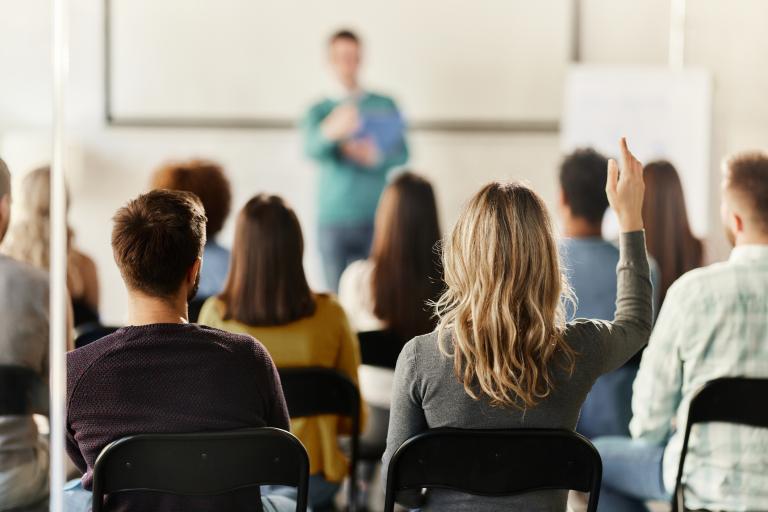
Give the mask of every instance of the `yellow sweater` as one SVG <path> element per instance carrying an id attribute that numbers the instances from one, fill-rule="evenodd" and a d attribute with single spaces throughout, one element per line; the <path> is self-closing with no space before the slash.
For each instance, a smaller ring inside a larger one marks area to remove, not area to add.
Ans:
<path id="1" fill-rule="evenodd" d="M 284 325 L 263 327 L 251 326 L 232 320 L 223 320 L 223 303 L 214 296 L 206 301 L 199 316 L 199 323 L 231 332 L 249 334 L 261 342 L 267 349 L 277 367 L 324 367 L 337 369 L 358 385 L 358 368 L 360 364 L 359 342 L 351 329 L 344 311 L 335 299 L 328 295 L 318 294 L 316 298 L 316 310 L 313 315 Z M 341 482 L 348 473 L 348 461 L 339 448 L 337 435 L 351 433 L 351 424 L 348 420 L 330 415 L 291 419 L 291 430 L 303 443 L 308 453 L 310 462 L 310 474 L 322 473 L 325 479 L 331 482 Z M 361 430 L 365 422 L 365 406 L 361 402 Z"/>

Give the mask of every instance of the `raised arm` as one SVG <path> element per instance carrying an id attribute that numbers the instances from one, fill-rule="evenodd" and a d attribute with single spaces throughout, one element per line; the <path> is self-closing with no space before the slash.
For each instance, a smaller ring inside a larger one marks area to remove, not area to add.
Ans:
<path id="1" fill-rule="evenodd" d="M 620 259 L 617 268 L 617 294 L 615 318 L 612 322 L 589 321 L 576 323 L 573 328 L 579 330 L 582 338 L 592 341 L 591 345 L 595 350 L 596 371 L 600 374 L 611 371 L 621 366 L 646 344 L 652 328 L 653 316 L 652 287 L 643 231 L 642 206 L 644 193 L 643 166 L 630 151 L 624 138 L 621 138 L 621 170 L 614 159 L 609 160 L 606 192 L 610 203 L 617 215 L 621 229 L 620 242 Z"/>

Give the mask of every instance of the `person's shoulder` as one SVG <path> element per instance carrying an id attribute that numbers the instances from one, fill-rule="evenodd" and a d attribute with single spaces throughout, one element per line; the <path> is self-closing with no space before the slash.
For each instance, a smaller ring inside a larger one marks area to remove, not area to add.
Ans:
<path id="1" fill-rule="evenodd" d="M 49 285 L 49 274 L 45 270 L 17 260 L 8 256 L 0 255 L 0 272 L 8 279 L 16 283 L 23 283 L 30 285 L 47 289 Z"/>
<path id="2" fill-rule="evenodd" d="M 703 302 L 709 300 L 717 300 L 727 287 L 735 285 L 735 280 L 731 279 L 734 268 L 726 262 L 720 262 L 688 271 L 680 277 L 670 286 L 664 299 L 664 303 L 691 304 L 695 302 Z"/>
<path id="3" fill-rule="evenodd" d="M 342 274 L 340 281 L 345 281 L 348 283 L 356 283 L 370 275 L 373 269 L 373 262 L 364 258 L 363 260 L 357 260 L 348 265 Z"/>
<path id="4" fill-rule="evenodd" d="M 417 336 L 413 338 L 405 344 L 399 358 L 409 362 L 414 366 L 438 364 L 444 357 L 441 350 L 438 335 L 438 330 L 432 332 Z M 450 336 L 444 332 L 443 336 Z"/>
<path id="5" fill-rule="evenodd" d="M 91 368 L 101 359 L 116 350 L 122 345 L 122 340 L 127 336 L 125 328 L 121 328 L 116 331 L 77 349 L 67 352 L 66 357 L 67 376 L 68 388 L 71 394 L 73 387 L 87 372 Z"/>
<path id="6" fill-rule="evenodd" d="M 311 104 L 307 110 L 307 117 L 315 117 L 324 116 L 328 114 L 334 107 L 336 102 L 330 98 L 325 98 L 317 100 Z"/>
<path id="7" fill-rule="evenodd" d="M 346 312 L 336 296 L 330 293 L 314 293 L 315 307 L 315 316 L 321 319 L 330 319 L 337 320 L 346 318 Z"/>
<path id="8" fill-rule="evenodd" d="M 579 354 L 583 351 L 596 344 L 594 343 L 601 330 L 611 323 L 605 320 L 582 318 L 577 318 L 567 323 L 563 333 L 564 339 L 567 344 Z"/>

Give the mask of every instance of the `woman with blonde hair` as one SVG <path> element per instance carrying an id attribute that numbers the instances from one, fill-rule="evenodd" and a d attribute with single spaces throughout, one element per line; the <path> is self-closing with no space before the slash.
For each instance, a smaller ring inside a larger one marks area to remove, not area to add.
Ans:
<path id="1" fill-rule="evenodd" d="M 2 252 L 15 259 L 47 271 L 50 265 L 49 247 L 50 243 L 50 168 L 46 166 L 33 170 L 23 178 L 18 196 L 19 204 L 16 216 L 9 230 Z M 73 244 L 74 234 L 70 228 L 68 234 L 67 282 L 72 304 L 73 323 L 75 327 L 99 323 L 99 285 L 96 265 L 90 257 L 76 249 Z"/>
<path id="2" fill-rule="evenodd" d="M 383 474 L 395 450 L 410 437 L 431 428 L 450 427 L 466 429 L 557 428 L 574 430 L 582 403 L 597 377 L 621 366 L 646 343 L 652 326 L 652 290 L 641 215 L 644 188 L 641 164 L 630 152 L 622 138 L 622 173 L 614 160 L 609 161 L 606 191 L 621 224 L 617 309 L 614 321 L 578 320 L 566 324 L 564 298 L 568 296 L 568 286 L 561 271 L 556 242 L 548 212 L 541 198 L 526 186 L 515 183 L 492 183 L 485 186 L 470 200 L 443 246 L 443 265 L 447 289 L 435 307 L 440 321 L 435 332 L 415 338 L 404 347 L 397 364 Z M 464 511 L 530 510 L 554 512 L 566 511 L 567 491 L 541 491 L 513 497 L 481 497 L 445 490 L 433 490 L 428 496 L 425 510 Z M 402 493 L 397 500 L 409 506 L 418 505 L 415 494 Z"/>

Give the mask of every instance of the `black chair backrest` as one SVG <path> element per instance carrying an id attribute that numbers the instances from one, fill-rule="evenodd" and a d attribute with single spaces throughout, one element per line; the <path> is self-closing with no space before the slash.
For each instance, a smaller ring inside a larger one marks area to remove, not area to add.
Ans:
<path id="1" fill-rule="evenodd" d="M 78 329 L 78 334 L 75 340 L 75 348 L 80 348 L 88 344 L 98 340 L 108 335 L 113 333 L 119 329 L 119 327 L 113 326 L 106 326 L 99 324 L 88 324 Z"/>
<path id="2" fill-rule="evenodd" d="M 392 331 L 383 330 L 385 331 L 373 331 L 359 332 L 358 337 L 360 345 L 362 363 L 366 365 L 394 369 L 399 355 L 406 341 L 400 338 L 397 334 Z"/>
<path id="3" fill-rule="evenodd" d="M 564 430 L 534 429 L 485 430 L 435 429 L 417 435 L 403 443 L 392 457 L 388 470 L 384 511 L 394 511 L 396 493 L 403 490 L 444 489 L 489 497 L 510 496 L 540 490 L 572 490 L 590 493 L 587 512 L 596 512 L 602 474 L 602 464 L 598 452 L 588 440 L 575 432 Z"/>
<path id="4" fill-rule="evenodd" d="M 279 429 L 266 427 L 257 429 L 210 433 L 170 434 L 140 434 L 118 440 L 105 447 L 97 458 L 94 468 L 92 512 L 103 511 L 104 496 L 110 493 L 140 490 L 190 496 L 216 495 L 258 485 L 284 485 L 298 487 L 297 512 L 305 511 L 307 506 L 309 467 L 308 456 L 302 444 L 290 433 Z"/>
<path id="5" fill-rule="evenodd" d="M 672 502 L 672 508 L 673 512 L 685 510 L 682 479 L 691 431 L 693 426 L 698 423 L 718 422 L 762 428 L 768 428 L 768 408 L 760 405 L 762 401 L 768 394 L 768 379 L 764 378 L 725 377 L 712 380 L 700 388 L 695 394 L 690 402 L 686 427 Z"/>
<path id="6" fill-rule="evenodd" d="M 350 417 L 352 425 L 350 468 L 349 504 L 350 510 L 355 510 L 357 495 L 356 477 L 358 461 L 361 399 L 356 385 L 348 378 L 335 370 L 327 368 L 281 368 L 279 372 L 283 390 L 290 417 L 297 418 L 329 414 Z"/>
<path id="7" fill-rule="evenodd" d="M 17 415 L 48 414 L 48 394 L 47 387 L 41 378 L 32 369 L 14 365 L 0 365 L 0 415 Z"/>

